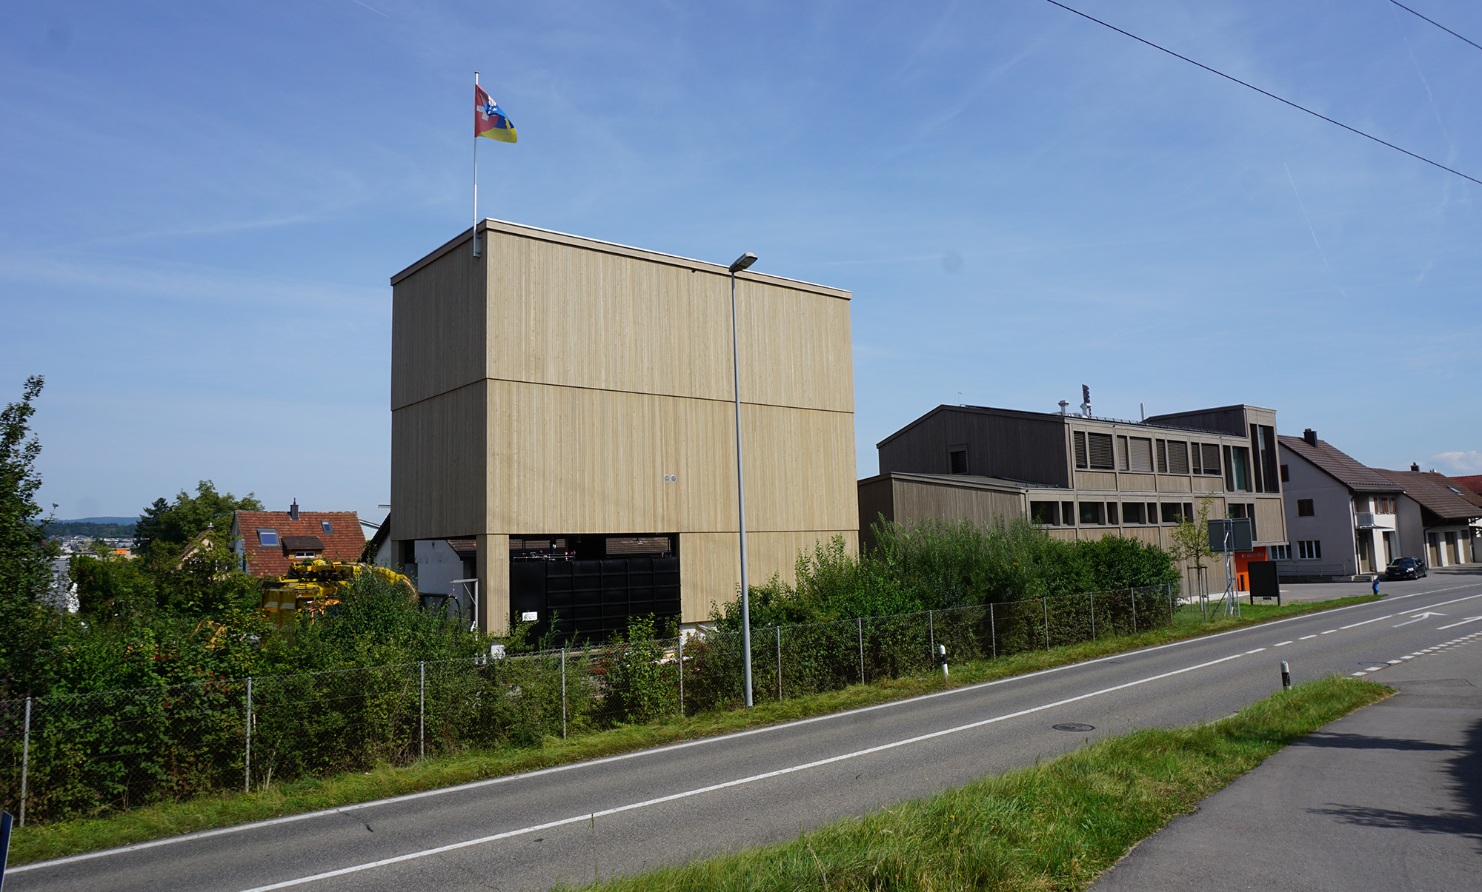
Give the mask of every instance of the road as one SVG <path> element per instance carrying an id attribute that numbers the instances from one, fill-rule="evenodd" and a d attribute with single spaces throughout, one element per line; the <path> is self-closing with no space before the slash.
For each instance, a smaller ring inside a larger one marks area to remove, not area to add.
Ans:
<path id="1" fill-rule="evenodd" d="M 1374 602 L 832 716 L 373 803 L 17 868 L 6 877 L 9 890 L 324 890 L 536 890 L 558 882 L 579 883 L 796 837 L 799 830 L 927 794 L 1072 750 L 1090 739 L 1152 726 L 1178 726 L 1222 717 L 1280 688 L 1280 661 L 1288 661 L 1295 682 L 1331 674 L 1373 676 L 1381 682 L 1386 666 L 1421 660 L 1482 634 L 1482 575 L 1435 573 L 1426 579 L 1385 585 L 1390 597 Z"/>

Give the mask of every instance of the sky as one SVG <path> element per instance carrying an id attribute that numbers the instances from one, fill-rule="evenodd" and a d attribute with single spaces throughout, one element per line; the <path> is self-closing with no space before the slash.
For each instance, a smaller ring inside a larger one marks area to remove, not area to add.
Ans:
<path id="1" fill-rule="evenodd" d="M 1090 385 L 1095 415 L 1124 419 L 1242 402 L 1272 408 L 1285 435 L 1308 429 L 1369 466 L 1482 474 L 1482 413 L 1478 413 L 1482 186 L 1278 102 L 1043 0 L 872 2 L 405 2 L 398 0 L 6 2 L 0 42 L 0 404 L 19 399 L 27 375 L 46 376 L 32 427 L 42 442 L 40 503 L 57 517 L 130 516 L 203 480 L 279 509 L 352 510 L 379 521 L 389 497 L 390 277 L 468 227 L 471 217 L 473 72 L 519 128 L 518 145 L 479 141 L 479 215 L 723 264 L 751 250 L 757 271 L 850 290 L 858 476 L 877 472 L 875 443 L 941 403 L 1052 411 Z M 1386 0 L 1065 0 L 1109 24 L 1468 176 L 1482 179 L 1482 50 Z M 1406 7 L 1482 44 L 1482 5 L 1458 0 L 1407 0 Z"/>

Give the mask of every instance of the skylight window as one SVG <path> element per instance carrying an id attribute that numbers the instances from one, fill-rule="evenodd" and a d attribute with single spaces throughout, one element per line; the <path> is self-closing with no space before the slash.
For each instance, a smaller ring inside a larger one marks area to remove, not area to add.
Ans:
<path id="1" fill-rule="evenodd" d="M 321 527 L 323 532 L 327 534 L 332 533 L 332 527 L 330 521 L 326 520 L 321 520 Z"/>
<path id="2" fill-rule="evenodd" d="M 277 546 L 279 542 L 278 534 L 276 529 L 271 529 L 259 528 L 257 531 L 260 546 Z"/>

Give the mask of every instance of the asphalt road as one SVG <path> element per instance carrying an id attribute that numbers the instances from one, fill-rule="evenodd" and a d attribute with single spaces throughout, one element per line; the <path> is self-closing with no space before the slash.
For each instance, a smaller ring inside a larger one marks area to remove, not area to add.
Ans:
<path id="1" fill-rule="evenodd" d="M 1219 718 L 1280 688 L 1280 661 L 1288 661 L 1295 681 L 1331 674 L 1382 674 L 1389 664 L 1431 660 L 1436 646 L 1482 632 L 1482 575 L 1436 573 L 1424 580 L 1385 584 L 1386 600 L 842 714 L 364 805 L 11 869 L 7 890 L 462 890 L 531 890 L 632 872 L 795 837 L 799 830 L 933 792 L 1071 750 L 1091 738 L 1152 726 L 1175 726 Z M 1064 724 L 1092 726 L 1090 731 L 1056 729 Z"/>

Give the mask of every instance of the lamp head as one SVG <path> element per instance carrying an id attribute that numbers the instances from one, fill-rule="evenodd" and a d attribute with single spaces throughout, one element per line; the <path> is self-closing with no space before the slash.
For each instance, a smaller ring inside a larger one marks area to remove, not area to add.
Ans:
<path id="1" fill-rule="evenodd" d="M 732 263 L 729 267 L 729 272 L 732 274 L 742 271 L 750 267 L 758 259 L 756 255 L 750 252 L 746 252 Z"/>

